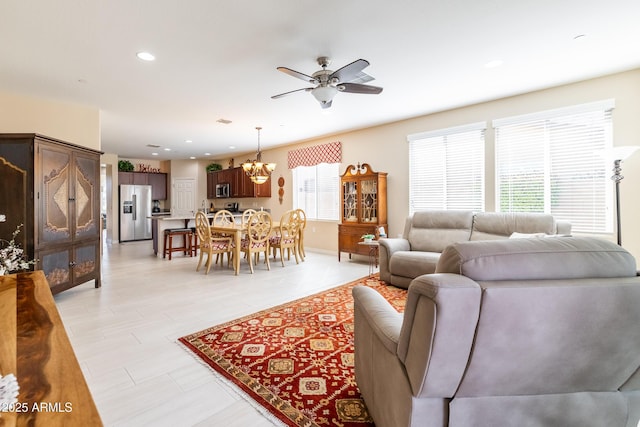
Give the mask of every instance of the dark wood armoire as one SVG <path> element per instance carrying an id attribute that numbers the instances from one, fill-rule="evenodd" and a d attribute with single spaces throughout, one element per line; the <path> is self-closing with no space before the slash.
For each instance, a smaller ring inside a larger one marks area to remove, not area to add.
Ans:
<path id="1" fill-rule="evenodd" d="M 36 269 L 42 269 L 54 294 L 91 280 L 95 280 L 95 287 L 100 287 L 100 238 L 101 234 L 100 213 L 100 156 L 101 152 L 38 134 L 0 134 L 0 179 L 3 188 L 0 192 L 0 215 L 4 215 L 5 221 L 0 223 L 0 238 L 9 240 L 17 226 L 24 225 L 15 240 L 26 250 L 28 258 L 37 260 Z"/>

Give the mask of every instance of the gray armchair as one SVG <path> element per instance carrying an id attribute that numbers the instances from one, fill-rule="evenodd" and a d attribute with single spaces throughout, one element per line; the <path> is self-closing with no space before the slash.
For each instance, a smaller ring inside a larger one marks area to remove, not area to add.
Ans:
<path id="1" fill-rule="evenodd" d="M 591 238 L 558 237 L 543 239 L 521 239 L 465 242 L 449 246 L 443 251 L 434 274 L 421 275 L 410 284 L 404 314 L 399 314 L 373 289 L 361 286 L 354 288 L 355 316 L 355 370 L 357 383 L 377 427 L 396 426 L 606 426 L 635 427 L 640 417 L 640 278 L 636 276 L 636 260 L 624 249 L 608 241 Z"/>

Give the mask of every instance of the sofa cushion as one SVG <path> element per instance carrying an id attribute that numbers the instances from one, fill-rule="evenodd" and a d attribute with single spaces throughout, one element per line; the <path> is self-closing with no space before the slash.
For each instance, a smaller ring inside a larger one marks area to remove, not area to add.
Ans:
<path id="1" fill-rule="evenodd" d="M 428 211 L 420 211 L 414 213 L 411 221 L 411 226 L 407 233 L 407 239 L 410 243 L 412 251 L 435 252 L 441 252 L 448 245 L 456 242 L 469 240 L 473 223 L 473 211 L 437 210 L 430 210 Z"/>
<path id="2" fill-rule="evenodd" d="M 394 253 L 389 261 L 389 269 L 392 274 L 400 274 L 405 277 L 415 278 L 421 275 L 434 273 L 441 253 L 435 252 L 405 251 L 399 251 Z"/>
<path id="3" fill-rule="evenodd" d="M 559 237 L 539 239 L 514 239 L 479 241 L 456 243 L 447 247 L 441 255 L 436 268 L 436 273 L 454 273 L 463 275 L 477 281 L 500 280 L 530 280 L 620 277 L 631 277 L 636 275 L 636 262 L 631 254 L 614 243 L 603 239 L 584 237 Z"/>
<path id="4" fill-rule="evenodd" d="M 507 238 L 514 233 L 533 234 L 538 233 L 555 234 L 556 230 L 554 219 L 552 215 L 535 213 L 508 213 L 486 212 L 480 212 L 475 214 L 473 221 L 473 225 L 470 240 L 490 240 Z"/>

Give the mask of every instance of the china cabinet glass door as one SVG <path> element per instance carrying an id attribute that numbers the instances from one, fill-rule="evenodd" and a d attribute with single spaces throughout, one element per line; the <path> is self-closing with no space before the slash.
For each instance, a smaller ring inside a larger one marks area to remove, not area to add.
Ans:
<path id="1" fill-rule="evenodd" d="M 360 214 L 361 216 L 360 221 L 366 223 L 377 222 L 377 208 L 378 204 L 377 195 L 377 180 L 362 180 L 360 189 L 361 195 L 360 204 Z"/>
<path id="2" fill-rule="evenodd" d="M 345 181 L 342 186 L 343 200 L 343 205 L 342 222 L 358 222 L 357 201 L 357 181 Z"/>

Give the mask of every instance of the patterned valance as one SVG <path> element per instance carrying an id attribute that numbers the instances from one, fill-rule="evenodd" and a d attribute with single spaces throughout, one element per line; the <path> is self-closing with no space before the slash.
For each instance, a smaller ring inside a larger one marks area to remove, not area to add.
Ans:
<path id="1" fill-rule="evenodd" d="M 288 168 L 291 169 L 301 166 L 314 166 L 323 163 L 341 163 L 341 142 L 333 142 L 331 143 L 307 147 L 294 150 L 288 152 Z"/>

